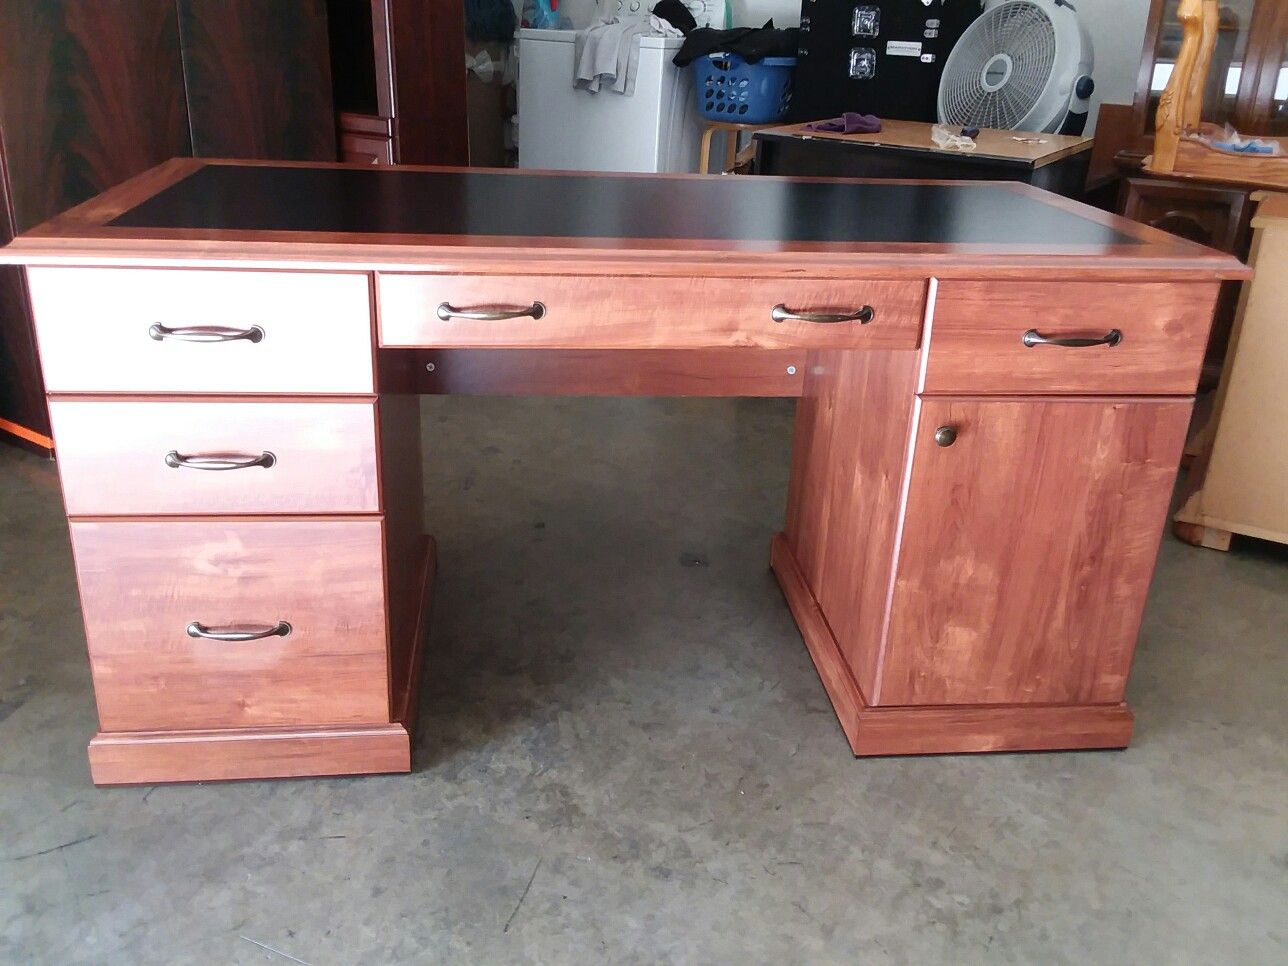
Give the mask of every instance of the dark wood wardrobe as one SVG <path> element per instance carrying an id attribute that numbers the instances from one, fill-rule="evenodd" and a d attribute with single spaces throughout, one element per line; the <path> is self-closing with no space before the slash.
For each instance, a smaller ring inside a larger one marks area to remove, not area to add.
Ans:
<path id="1" fill-rule="evenodd" d="M 336 159 L 337 150 L 325 0 L 0 0 L 0 243 L 111 186 L 169 158 L 187 155 L 280 159 Z M 0 436 L 46 453 L 50 448 L 49 427 L 22 270 L 0 266 Z"/>

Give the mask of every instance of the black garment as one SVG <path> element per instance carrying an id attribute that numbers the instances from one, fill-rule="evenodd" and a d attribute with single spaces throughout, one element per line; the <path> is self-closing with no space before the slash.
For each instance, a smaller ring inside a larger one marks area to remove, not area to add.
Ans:
<path id="1" fill-rule="evenodd" d="M 771 19 L 762 28 L 737 28 L 726 30 L 717 30 L 713 28 L 698 28 L 687 35 L 682 46 L 673 59 L 673 65 L 684 67 L 703 55 L 717 52 L 737 54 L 750 63 L 756 63 L 767 57 L 796 57 L 799 31 L 795 28 L 775 29 Z"/>
<path id="2" fill-rule="evenodd" d="M 696 21 L 692 14 L 680 0 L 661 0 L 651 9 L 653 14 L 666 21 L 686 35 L 693 31 L 696 27 Z"/>

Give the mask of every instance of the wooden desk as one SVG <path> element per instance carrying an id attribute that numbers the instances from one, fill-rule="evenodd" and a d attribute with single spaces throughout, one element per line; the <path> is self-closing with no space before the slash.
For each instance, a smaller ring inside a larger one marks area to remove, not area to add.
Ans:
<path id="1" fill-rule="evenodd" d="M 435 556 L 422 532 L 418 392 L 799 395 L 793 473 L 783 529 L 769 559 L 856 755 L 1124 747 L 1132 729 L 1123 691 L 1184 437 L 1218 281 L 1247 274 L 1232 258 L 1024 186 L 609 175 L 173 161 L 21 237 L 0 256 L 28 267 L 101 721 L 89 750 L 95 782 L 113 783 L 407 771 Z"/>
<path id="2" fill-rule="evenodd" d="M 870 134 L 835 134 L 806 131 L 803 123 L 756 131 L 758 173 L 772 175 L 877 178 L 923 178 L 1020 181 L 1070 197 L 1081 197 L 1086 185 L 1093 141 L 1088 137 L 983 129 L 975 139 L 977 147 L 972 153 L 938 148 L 931 139 L 932 123 L 883 119 L 881 132 Z"/>

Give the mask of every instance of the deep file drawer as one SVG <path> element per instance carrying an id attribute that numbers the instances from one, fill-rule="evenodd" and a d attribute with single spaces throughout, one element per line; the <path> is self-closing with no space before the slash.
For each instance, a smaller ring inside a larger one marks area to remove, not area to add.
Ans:
<path id="1" fill-rule="evenodd" d="M 375 404 L 369 401 L 155 401 L 54 398 L 49 404 L 68 515 L 127 515 L 250 513 L 357 513 L 379 511 L 375 430 Z"/>
<path id="2" fill-rule="evenodd" d="M 774 279 L 710 277 L 678 278 L 623 276 L 502 276 L 381 273 L 377 277 L 380 345 L 393 347 L 626 349 L 759 347 L 764 348 L 914 348 L 919 344 L 927 285 L 923 280 Z"/>
<path id="3" fill-rule="evenodd" d="M 370 393 L 374 390 L 369 277 L 364 274 L 253 271 L 39 267 L 27 269 L 46 388 L 50 392 L 199 393 Z"/>
<path id="4" fill-rule="evenodd" d="M 101 726 L 103 731 L 146 731 L 387 722 L 389 714 L 381 521 L 372 519 L 319 521 L 73 521 L 70 526 Z"/>

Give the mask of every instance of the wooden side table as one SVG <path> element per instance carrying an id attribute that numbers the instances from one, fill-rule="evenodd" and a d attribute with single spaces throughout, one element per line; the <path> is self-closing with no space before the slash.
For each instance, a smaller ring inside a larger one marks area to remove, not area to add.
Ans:
<path id="1" fill-rule="evenodd" d="M 835 134 L 805 131 L 803 124 L 771 127 L 756 133 L 757 173 L 771 175 L 874 178 L 914 178 L 1023 181 L 1068 197 L 1080 197 L 1084 191 L 1091 158 L 1092 138 L 983 128 L 975 139 L 977 148 L 971 152 L 944 150 L 935 145 L 931 136 L 933 123 L 884 119 L 882 132 L 870 134 Z"/>
<path id="2" fill-rule="evenodd" d="M 740 133 L 744 131 L 754 132 L 778 126 L 777 122 L 770 124 L 751 124 L 716 121 L 706 121 L 700 145 L 699 174 L 709 174 L 709 161 L 713 136 L 718 131 L 726 132 L 724 165 L 721 173 L 728 173 L 734 170 L 739 161 L 738 143 Z"/>

